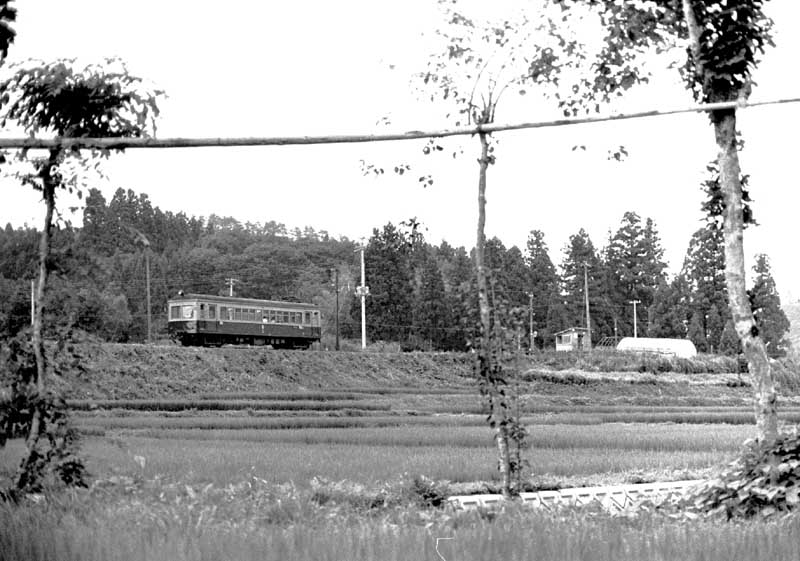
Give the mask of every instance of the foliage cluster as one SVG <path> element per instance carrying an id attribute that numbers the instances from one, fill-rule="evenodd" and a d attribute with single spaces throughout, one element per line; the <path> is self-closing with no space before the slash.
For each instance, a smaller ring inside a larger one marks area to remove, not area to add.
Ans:
<path id="1" fill-rule="evenodd" d="M 795 510 L 800 506 L 800 436 L 796 429 L 791 432 L 780 434 L 775 441 L 765 442 L 754 440 L 746 442 L 741 455 L 716 478 L 703 487 L 691 500 L 691 506 L 698 511 L 712 515 L 722 515 L 727 518 L 768 517 Z"/>
<path id="2" fill-rule="evenodd" d="M 39 492 L 45 488 L 55 488 L 61 485 L 74 485 L 83 486 L 87 483 L 84 463 L 77 455 L 79 441 L 78 433 L 71 424 L 67 415 L 68 409 L 58 388 L 49 388 L 41 395 L 33 382 L 36 372 L 34 356 L 28 332 L 23 332 L 14 337 L 3 341 L 0 351 L 0 448 L 4 447 L 9 439 L 20 438 L 29 438 L 34 422 L 38 427 L 38 438 L 32 439 L 32 449 L 19 466 L 15 486 L 0 492 L 9 498 L 16 498 L 21 493 Z M 57 349 L 62 359 L 55 361 L 55 367 L 65 367 L 70 358 L 67 349 Z M 34 421 L 36 411 L 38 419 Z"/>

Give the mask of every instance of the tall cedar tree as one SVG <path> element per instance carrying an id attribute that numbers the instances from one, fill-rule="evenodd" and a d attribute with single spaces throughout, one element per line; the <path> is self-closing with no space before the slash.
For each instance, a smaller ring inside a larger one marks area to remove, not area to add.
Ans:
<path id="1" fill-rule="evenodd" d="M 445 350 L 447 342 L 448 329 L 452 321 L 447 307 L 445 289 L 442 275 L 437 262 L 431 252 L 427 252 L 420 274 L 420 286 L 415 298 L 413 314 L 414 326 L 414 336 L 417 345 L 424 349 L 431 350 Z"/>
<path id="2" fill-rule="evenodd" d="M 619 331 L 626 335 L 633 335 L 633 313 L 631 301 L 638 300 L 637 307 L 637 327 L 638 333 L 646 333 L 648 318 L 646 311 L 652 305 L 655 291 L 663 279 L 663 272 L 666 266 L 663 260 L 663 250 L 660 246 L 658 235 L 652 220 L 648 219 L 646 229 L 642 227 L 640 216 L 633 212 L 625 212 L 619 228 L 612 238 L 605 252 L 607 272 L 609 276 L 609 298 L 614 311 L 625 311 L 617 314 Z"/>
<path id="3" fill-rule="evenodd" d="M 754 284 L 749 293 L 750 301 L 760 334 L 767 347 L 767 352 L 771 358 L 785 356 L 789 342 L 785 339 L 790 327 L 790 322 L 781 307 L 781 303 L 775 282 L 772 276 L 769 261 L 766 255 L 760 253 L 756 258 L 756 262 L 753 268 L 754 276 Z"/>
<path id="4" fill-rule="evenodd" d="M 561 330 L 562 325 L 551 325 L 549 321 L 551 308 L 555 309 L 559 304 L 559 279 L 554 265 L 549 255 L 549 251 L 542 230 L 533 230 L 529 234 L 526 246 L 525 262 L 529 271 L 529 277 L 528 290 L 531 296 L 529 303 L 532 307 L 533 319 L 533 329 L 537 334 L 535 345 L 541 347 L 552 346 L 555 332 Z"/>
<path id="5" fill-rule="evenodd" d="M 410 244 L 404 233 L 389 222 L 380 230 L 376 228 L 365 249 L 365 260 L 366 282 L 370 292 L 366 300 L 367 334 L 371 340 L 400 341 L 407 340 L 412 324 L 412 273 L 409 260 Z M 360 323 L 360 303 L 352 306 L 353 314 L 358 314 Z"/>
<path id="6" fill-rule="evenodd" d="M 603 281 L 605 272 L 604 265 L 599 257 L 589 236 L 583 228 L 578 233 L 570 236 L 568 243 L 563 250 L 563 258 L 561 266 L 562 291 L 565 297 L 566 315 L 571 327 L 575 326 L 586 327 L 585 300 L 585 277 L 588 277 L 588 291 L 592 336 L 594 343 L 601 337 L 609 334 L 609 325 L 613 334 L 613 314 L 609 313 L 610 309 Z M 586 265 L 586 276 L 583 272 Z"/>
<path id="7" fill-rule="evenodd" d="M 664 338 L 677 338 L 682 339 L 687 337 L 687 328 L 691 317 L 690 292 L 688 284 L 683 274 L 679 274 L 670 282 L 663 281 L 654 293 L 653 302 L 648 311 L 649 319 L 649 325 L 647 333 L 649 337 Z"/>

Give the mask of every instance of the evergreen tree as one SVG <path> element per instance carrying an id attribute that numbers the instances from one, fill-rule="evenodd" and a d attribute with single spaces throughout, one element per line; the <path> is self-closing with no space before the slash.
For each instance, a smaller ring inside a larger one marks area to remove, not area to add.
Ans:
<path id="1" fill-rule="evenodd" d="M 707 315 L 705 325 L 706 325 L 707 341 L 710 353 L 718 351 L 724 326 L 723 318 L 716 304 L 711 306 L 711 307 Z"/>
<path id="2" fill-rule="evenodd" d="M 635 212 L 625 212 L 620 227 L 610 240 L 605 252 L 606 257 L 608 296 L 618 321 L 619 329 L 624 333 L 633 334 L 633 315 L 629 302 L 636 300 L 640 310 L 646 311 L 652 305 L 655 291 L 664 278 L 663 272 L 667 265 L 663 262 L 663 251 L 653 221 L 649 218 L 644 229 L 640 218 Z M 644 333 L 646 329 L 647 313 L 637 314 L 638 333 Z"/>
<path id="3" fill-rule="evenodd" d="M 559 319 L 555 309 L 559 304 L 559 282 L 555 267 L 549 255 L 548 247 L 544 239 L 544 233 L 539 230 L 532 230 L 529 235 L 526 246 L 525 263 L 527 265 L 529 278 L 528 291 L 531 295 L 533 311 L 533 329 L 537 334 L 535 345 L 540 347 L 554 344 L 554 333 L 562 328 L 562 323 Z"/>
<path id="4" fill-rule="evenodd" d="M 586 327 L 585 302 L 585 277 L 588 277 L 588 290 L 592 332 L 592 336 L 594 343 L 604 336 L 613 335 L 613 316 L 604 285 L 605 266 L 595 251 L 594 245 L 585 230 L 580 229 L 578 233 L 570 237 L 568 244 L 564 249 L 564 258 L 562 262 L 562 286 L 565 304 L 565 316 L 570 326 Z"/>
<path id="5" fill-rule="evenodd" d="M 649 324 L 647 332 L 649 337 L 664 338 L 678 338 L 682 339 L 687 337 L 687 327 L 691 315 L 690 310 L 690 294 L 688 285 L 684 277 L 679 274 L 670 283 L 662 282 L 654 294 L 653 303 L 648 310 L 648 316 Z"/>
<path id="6" fill-rule="evenodd" d="M 687 338 L 693 342 L 698 352 L 708 352 L 708 345 L 704 325 L 699 313 L 695 312 L 691 317 L 688 328 Z"/>
<path id="7" fill-rule="evenodd" d="M 738 355 L 741 351 L 741 343 L 737 334 L 732 319 L 729 319 L 725 324 L 719 343 L 719 353 L 724 355 L 731 356 Z"/>
<path id="8" fill-rule="evenodd" d="M 780 300 L 767 256 L 760 253 L 756 258 L 756 262 L 753 269 L 755 275 L 753 288 L 749 292 L 750 302 L 755 318 L 759 333 L 766 345 L 769 356 L 774 357 L 785 356 L 788 345 L 786 337 L 790 327 L 790 322 L 782 309 Z"/>
<path id="9" fill-rule="evenodd" d="M 447 329 L 451 322 L 448 310 L 443 279 L 436 260 L 430 253 L 425 260 L 420 277 L 420 289 L 414 303 L 413 318 L 415 338 L 423 348 L 440 350 L 445 348 L 447 341 Z"/>
<path id="10" fill-rule="evenodd" d="M 382 230 L 374 229 L 365 251 L 365 260 L 366 282 L 370 292 L 366 300 L 366 308 L 368 337 L 373 340 L 403 341 L 407 339 L 412 323 L 412 279 L 409 261 L 409 243 L 405 236 L 392 223 L 388 223 Z M 360 323 L 360 302 L 356 305 L 352 306 L 353 313 L 358 313 Z"/>
<path id="11" fill-rule="evenodd" d="M 476 283 L 474 266 L 464 247 L 453 248 L 444 241 L 436 251 L 444 283 L 446 304 L 451 318 L 446 334 L 446 341 L 443 345 L 445 349 L 462 351 L 467 349 L 468 343 L 472 340 L 474 327 L 478 324 L 478 315 L 476 295 Z"/>
<path id="12" fill-rule="evenodd" d="M 692 296 L 692 308 L 703 320 L 703 326 L 706 327 L 704 322 L 705 316 L 709 314 L 712 307 L 716 306 L 717 310 L 725 310 L 727 316 L 728 302 L 725 275 L 725 264 L 722 231 L 715 226 L 708 226 L 698 229 L 691 238 L 687 256 L 684 262 L 682 273 L 688 281 Z"/>

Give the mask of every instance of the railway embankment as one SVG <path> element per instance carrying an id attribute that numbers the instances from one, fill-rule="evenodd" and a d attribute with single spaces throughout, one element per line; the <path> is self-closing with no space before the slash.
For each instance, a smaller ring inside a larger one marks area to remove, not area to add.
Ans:
<path id="1" fill-rule="evenodd" d="M 477 393 L 477 383 L 473 375 L 470 355 L 454 353 L 421 353 L 302 351 L 284 351 L 261 348 L 200 348 L 165 345 L 116 344 L 90 342 L 74 346 L 81 367 L 70 371 L 60 380 L 69 399 L 181 399 L 209 395 L 254 395 L 280 392 L 361 391 L 392 393 L 437 394 L 446 401 L 456 399 L 479 403 L 454 394 Z M 752 393 L 745 375 L 729 372 L 714 362 L 696 372 L 668 372 L 654 367 L 645 372 L 635 364 L 624 365 L 624 357 L 615 358 L 611 369 L 606 359 L 589 364 L 572 364 L 559 354 L 540 355 L 521 366 L 515 379 L 510 380 L 524 397 L 535 403 L 559 405 L 735 405 L 749 403 Z"/>
<path id="2" fill-rule="evenodd" d="M 136 399 L 185 397 L 207 393 L 268 392 L 331 390 L 346 390 L 350 388 L 456 388 L 473 386 L 473 380 L 469 355 L 450 353 L 373 353 L 318 351 L 284 351 L 253 347 L 231 347 L 211 348 L 158 345 L 87 343 L 74 346 L 79 358 L 80 370 L 69 373 L 65 380 L 67 395 L 72 398 L 121 399 Z"/>

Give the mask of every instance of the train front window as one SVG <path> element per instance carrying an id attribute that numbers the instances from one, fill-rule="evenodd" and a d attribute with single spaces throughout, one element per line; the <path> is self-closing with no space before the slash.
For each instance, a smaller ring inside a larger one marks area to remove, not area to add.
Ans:
<path id="1" fill-rule="evenodd" d="M 195 314 L 195 309 L 193 305 L 183 305 L 181 313 L 182 319 L 193 319 Z"/>
<path id="2" fill-rule="evenodd" d="M 170 319 L 180 319 L 180 306 L 171 306 L 170 311 Z"/>

